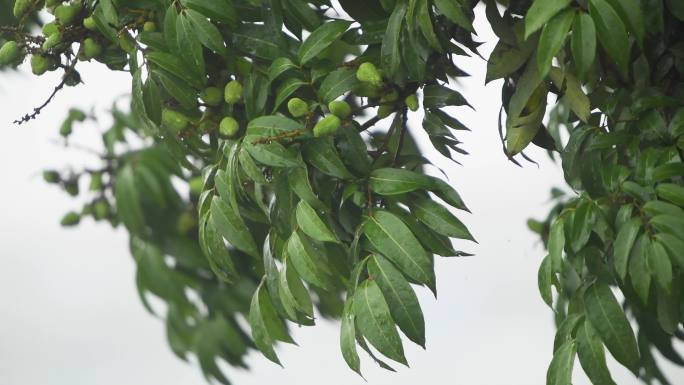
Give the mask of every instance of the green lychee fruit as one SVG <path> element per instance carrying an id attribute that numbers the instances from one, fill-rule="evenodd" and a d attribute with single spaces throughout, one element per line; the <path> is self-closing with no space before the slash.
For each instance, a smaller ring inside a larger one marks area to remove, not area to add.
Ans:
<path id="1" fill-rule="evenodd" d="M 341 119 L 334 115 L 328 115 L 322 119 L 315 125 L 313 129 L 313 133 L 314 137 L 320 137 L 334 134 L 338 130 L 341 125 Z"/>
<path id="2" fill-rule="evenodd" d="M 243 89 L 242 85 L 236 80 L 232 80 L 225 86 L 224 95 L 225 102 L 229 104 L 234 104 L 240 101 L 242 97 Z"/>
<path id="3" fill-rule="evenodd" d="M 347 102 L 343 101 L 331 101 L 328 105 L 330 112 L 341 119 L 345 119 L 351 115 L 351 106 Z"/>
<path id="4" fill-rule="evenodd" d="M 212 106 L 219 106 L 223 101 L 222 97 L 222 93 L 220 89 L 216 87 L 206 87 L 202 93 L 201 97 L 205 104 Z"/>
<path id="5" fill-rule="evenodd" d="M 49 22 L 51 23 L 46 23 L 42 28 L 42 32 L 44 36 L 50 36 L 55 33 L 59 32 L 59 26 L 54 22 Z"/>
<path id="6" fill-rule="evenodd" d="M 91 31 L 95 31 L 97 28 L 96 22 L 94 18 L 92 16 L 88 16 L 90 17 L 86 17 L 83 21 L 83 27 Z"/>
<path id="7" fill-rule="evenodd" d="M 151 21 L 146 21 L 143 26 L 143 30 L 146 32 L 152 32 L 156 31 L 156 23 L 155 23 Z"/>
<path id="8" fill-rule="evenodd" d="M 356 73 L 356 76 L 359 81 L 373 84 L 377 85 L 382 82 L 382 77 L 378 70 L 374 64 L 370 62 L 365 62 L 360 65 Z"/>
<path id="9" fill-rule="evenodd" d="M 49 59 L 41 55 L 35 54 L 31 58 L 31 67 L 33 74 L 40 76 L 49 70 L 50 64 Z"/>
<path id="10" fill-rule="evenodd" d="M 59 31 L 51 34 L 45 41 L 41 47 L 43 51 L 47 51 L 58 45 L 58 44 L 62 42 L 62 35 Z"/>
<path id="11" fill-rule="evenodd" d="M 93 39 L 91 38 L 86 38 L 83 42 L 83 54 L 85 59 L 88 60 L 95 58 L 101 54 L 103 50 L 102 46 Z"/>
<path id="12" fill-rule="evenodd" d="M 164 109 L 162 112 L 162 124 L 169 128 L 174 132 L 179 132 L 186 128 L 189 123 L 189 119 L 183 114 L 177 111 L 170 109 Z"/>
<path id="13" fill-rule="evenodd" d="M 99 200 L 94 204 L 93 211 L 93 215 L 95 219 L 99 220 L 104 219 L 108 217 L 110 213 L 110 208 L 109 204 L 105 201 L 103 200 Z"/>
<path id="14" fill-rule="evenodd" d="M 388 104 L 382 104 L 384 105 L 380 105 L 377 112 L 377 116 L 381 118 L 384 118 L 388 116 L 393 112 L 394 112 L 394 105 Z"/>
<path id="15" fill-rule="evenodd" d="M 405 99 L 405 103 L 408 108 L 412 111 L 417 111 L 419 107 L 419 102 L 416 94 L 410 94 L 412 95 L 408 95 Z"/>
<path id="16" fill-rule="evenodd" d="M 27 13 L 30 8 L 31 4 L 31 0 L 16 0 L 14 4 L 13 13 L 14 17 L 18 19 L 22 17 L 25 13 Z"/>
<path id="17" fill-rule="evenodd" d="M 194 197 L 198 197 L 201 193 L 203 188 L 204 183 L 203 178 L 198 176 L 193 178 L 188 182 L 189 184 L 189 188 L 190 196 Z"/>
<path id="18" fill-rule="evenodd" d="M 19 49 L 18 44 L 14 41 L 8 41 L 0 47 L 0 67 L 11 63 L 15 61 L 19 55 Z"/>
<path id="19" fill-rule="evenodd" d="M 61 219 L 60 224 L 65 227 L 75 226 L 79 224 L 80 220 L 80 216 L 78 213 L 74 212 L 69 212 Z"/>
<path id="20" fill-rule="evenodd" d="M 232 117 L 224 117 L 221 121 L 219 127 L 219 132 L 222 136 L 230 138 L 234 137 L 237 133 L 239 129 L 239 123 Z"/>
<path id="21" fill-rule="evenodd" d="M 76 17 L 78 13 L 81 10 L 80 3 L 75 3 L 72 5 L 60 5 L 55 8 L 54 13 L 56 20 L 62 25 L 68 25 L 72 23 Z"/>
<path id="22" fill-rule="evenodd" d="M 288 102 L 287 107 L 289 112 L 293 117 L 298 118 L 303 116 L 309 113 L 309 107 L 307 102 L 299 98 L 291 98 Z"/>

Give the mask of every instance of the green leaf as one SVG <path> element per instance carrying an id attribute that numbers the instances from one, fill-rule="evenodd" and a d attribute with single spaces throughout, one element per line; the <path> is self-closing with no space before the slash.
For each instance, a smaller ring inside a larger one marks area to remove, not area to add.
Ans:
<path id="1" fill-rule="evenodd" d="M 306 30 L 312 31 L 318 27 L 321 23 L 321 19 L 317 13 L 310 7 L 309 3 L 303 0 L 282 0 L 284 1 L 283 5 L 284 11 L 291 13 L 294 17 L 302 26 Z"/>
<path id="2" fill-rule="evenodd" d="M 629 63 L 630 47 L 630 42 L 624 24 L 615 10 L 606 0 L 589 0 L 589 6 L 590 14 L 595 23 L 596 29 L 598 33 L 598 39 L 607 53 L 616 63 L 623 74 L 627 73 Z"/>
<path id="3" fill-rule="evenodd" d="M 317 214 L 313 207 L 311 207 L 306 201 L 301 200 L 297 206 L 296 211 L 296 217 L 297 223 L 303 232 L 315 240 L 322 242 L 329 242 L 338 243 L 339 241 L 330 229 Z"/>
<path id="4" fill-rule="evenodd" d="M 659 233 L 655 235 L 656 238 L 668 251 L 672 261 L 677 264 L 680 268 L 684 268 L 684 253 L 681 251 L 684 250 L 684 240 L 682 240 L 673 235 L 666 233 Z"/>
<path id="5" fill-rule="evenodd" d="M 545 112 L 546 104 L 546 97 L 547 89 L 541 78 L 537 69 L 537 60 L 530 60 L 527 65 L 523 74 L 517 82 L 515 91 L 511 98 L 508 106 L 506 122 L 506 130 L 507 150 L 510 155 L 514 155 L 524 150 L 534 138 L 539 130 Z M 527 115 L 522 116 L 525 109 L 529 112 Z"/>
<path id="6" fill-rule="evenodd" d="M 553 58 L 564 45 L 567 36 L 575 17 L 575 10 L 568 9 L 554 16 L 546 25 L 542 31 L 537 50 L 537 65 L 540 77 L 544 78 L 551 67 Z"/>
<path id="7" fill-rule="evenodd" d="M 547 255 L 543 260 L 539 267 L 538 272 L 538 289 L 542 298 L 547 305 L 553 310 L 552 284 L 554 279 L 553 274 L 550 257 Z"/>
<path id="8" fill-rule="evenodd" d="M 287 242 L 287 251 L 290 260 L 300 276 L 306 281 L 323 289 L 330 290 L 332 286 L 329 278 L 326 272 L 327 268 L 320 250 L 316 249 L 314 245 L 306 236 L 298 231 L 294 231 L 291 235 Z"/>
<path id="9" fill-rule="evenodd" d="M 576 352 L 576 342 L 572 340 L 564 343 L 555 353 L 547 371 L 546 384 L 549 385 L 571 385 L 572 370 L 574 365 L 574 361 Z"/>
<path id="10" fill-rule="evenodd" d="M 170 54 L 162 52 L 149 52 L 144 55 L 148 60 L 156 65 L 181 79 L 196 89 L 201 89 L 205 83 L 206 85 L 206 79 L 197 75 L 179 58 Z"/>
<path id="11" fill-rule="evenodd" d="M 206 74 L 205 62 L 203 54 L 203 50 L 198 36 L 186 14 L 187 13 L 181 13 L 176 22 L 176 36 L 178 47 L 183 54 L 180 56 L 181 60 L 188 64 L 194 76 L 205 78 Z"/>
<path id="12" fill-rule="evenodd" d="M 402 194 L 420 189 L 429 189 L 433 183 L 430 177 L 417 172 L 404 169 L 388 168 L 381 168 L 373 171 L 370 176 L 369 181 L 369 186 L 373 192 L 383 195 L 395 195 Z"/>
<path id="13" fill-rule="evenodd" d="M 593 202 L 584 200 L 577 207 L 573 217 L 572 228 L 572 233 L 570 243 L 573 251 L 577 252 L 585 246 L 588 241 L 597 219 L 596 207 Z"/>
<path id="14" fill-rule="evenodd" d="M 301 79 L 297 78 L 288 78 L 280 84 L 276 92 L 276 97 L 274 105 L 272 112 L 276 112 L 283 102 L 289 99 L 290 96 L 301 87 L 307 85 L 308 83 Z"/>
<path id="15" fill-rule="evenodd" d="M 499 41 L 490 55 L 487 65 L 487 71 L 485 79 L 485 85 L 493 80 L 509 76 L 514 73 L 525 64 L 536 46 L 536 39 L 531 39 L 524 42 L 520 45 L 513 46 L 508 44 L 503 40 Z"/>
<path id="16" fill-rule="evenodd" d="M 145 221 L 143 211 L 136 187 L 134 171 L 131 165 L 126 165 L 119 170 L 116 177 L 116 184 L 114 190 L 115 197 L 117 204 L 117 212 L 122 222 L 131 233 L 136 234 L 140 234 L 144 231 Z"/>
<path id="17" fill-rule="evenodd" d="M 681 240 L 684 240 L 684 216 L 669 215 L 665 215 L 659 215 L 655 217 L 651 218 L 650 222 L 652 226 L 653 226 L 660 231 L 671 234 L 677 237 Z"/>
<path id="18" fill-rule="evenodd" d="M 640 0 L 606 0 L 615 10 L 623 21 L 631 30 L 634 35 L 639 46 L 643 46 L 645 34 L 644 16 L 642 10 L 642 6 Z"/>
<path id="19" fill-rule="evenodd" d="M 438 178 L 431 177 L 433 184 L 430 188 L 432 192 L 447 203 L 455 208 L 469 212 L 471 212 L 464 203 L 462 199 L 456 190 L 448 183 Z"/>
<path id="20" fill-rule="evenodd" d="M 270 82 L 274 81 L 277 78 L 284 73 L 290 70 L 299 68 L 292 62 L 292 60 L 286 57 L 281 57 L 274 60 L 269 67 L 268 76 Z"/>
<path id="21" fill-rule="evenodd" d="M 371 280 L 364 280 L 357 288 L 354 294 L 353 307 L 353 311 L 356 317 L 356 324 L 359 330 L 368 341 L 382 354 L 391 359 L 406 365 L 407 363 L 404 353 L 402 343 L 393 320 L 388 306 L 377 283 Z"/>
<path id="22" fill-rule="evenodd" d="M 212 23 L 204 16 L 191 9 L 185 11 L 184 15 L 186 15 L 192 26 L 200 42 L 207 48 L 220 55 L 224 54 L 226 50 L 223 37 L 216 26 Z"/>
<path id="23" fill-rule="evenodd" d="M 656 192 L 659 197 L 670 202 L 679 206 L 684 207 L 684 186 L 672 183 L 661 183 L 656 186 Z"/>
<path id="24" fill-rule="evenodd" d="M 278 43 L 273 40 L 274 38 L 269 28 L 263 25 L 250 23 L 243 23 L 231 34 L 232 38 L 232 47 L 237 47 L 242 51 L 262 59 L 269 60 L 273 60 L 279 57 L 283 56 L 283 47 L 279 46 Z"/>
<path id="25" fill-rule="evenodd" d="M 200 245 L 203 246 L 203 250 L 209 262 L 210 267 L 217 276 L 225 282 L 230 283 L 236 281 L 239 276 L 229 252 L 224 243 L 223 239 L 219 234 L 213 222 L 210 218 L 212 214 L 208 214 L 200 223 Z"/>
<path id="26" fill-rule="evenodd" d="M 535 0 L 527 12 L 524 19 L 525 25 L 525 32 L 524 37 L 526 39 L 532 34 L 543 27 L 549 20 L 559 12 L 567 7 L 571 2 L 571 0 Z"/>
<path id="27" fill-rule="evenodd" d="M 252 298 L 249 313 L 249 322 L 251 329 L 252 338 L 256 346 L 264 355 L 268 359 L 280 365 L 280 362 L 272 346 L 276 340 L 281 340 L 284 342 L 292 342 L 281 320 L 274 309 L 273 304 L 267 290 L 264 288 L 263 279 L 261 283 L 257 288 Z"/>
<path id="28" fill-rule="evenodd" d="M 405 275 L 417 282 L 428 286 L 434 293 L 435 289 L 435 279 L 432 260 L 406 225 L 395 215 L 385 210 L 376 210 L 363 225 L 363 233 L 377 250 L 397 265 Z"/>
<path id="29" fill-rule="evenodd" d="M 470 240 L 475 242 L 475 240 L 464 224 L 446 208 L 438 203 L 429 198 L 417 197 L 410 202 L 411 211 L 419 220 L 438 233 L 450 237 Z"/>
<path id="30" fill-rule="evenodd" d="M 644 304 L 648 303 L 651 290 L 651 284 L 652 280 L 647 261 L 649 250 L 649 245 L 650 241 L 647 234 L 642 234 L 637 240 L 630 254 L 629 261 L 629 276 L 631 285 L 638 296 Z"/>
<path id="31" fill-rule="evenodd" d="M 319 99 L 326 104 L 336 99 L 350 90 L 360 82 L 356 77 L 355 70 L 350 68 L 340 68 L 327 75 L 319 87 L 318 92 Z"/>
<path id="32" fill-rule="evenodd" d="M 360 361 L 356 347 L 356 330 L 355 323 L 356 318 L 352 310 L 353 308 L 353 297 L 346 301 L 341 319 L 340 341 L 340 345 L 343 357 L 348 366 L 361 376 L 360 365 Z"/>
<path id="33" fill-rule="evenodd" d="M 452 22 L 470 32 L 475 32 L 473 27 L 472 22 L 466 13 L 463 5 L 461 0 L 435 0 L 434 3 L 438 10 Z"/>
<path id="34" fill-rule="evenodd" d="M 580 78 L 585 75 L 595 60 L 596 50 L 596 29 L 592 18 L 587 13 L 581 12 L 575 19 L 572 29 L 571 44 L 571 49 L 574 61 L 575 67 Z"/>
<path id="35" fill-rule="evenodd" d="M 238 249 L 256 258 L 260 258 L 260 254 L 250 231 L 238 213 L 221 199 L 213 199 L 211 205 L 211 216 L 213 224 L 221 235 L 231 244 Z"/>
<path id="36" fill-rule="evenodd" d="M 334 145 L 333 138 L 329 137 L 325 137 L 307 141 L 302 148 L 303 155 L 306 161 L 325 174 L 341 179 L 351 179 L 353 176 L 344 165 Z"/>
<path id="37" fill-rule="evenodd" d="M 630 253 L 641 227 L 640 219 L 636 217 L 630 220 L 622 226 L 619 230 L 613 246 L 613 263 L 618 276 L 624 281 L 627 275 L 629 259 Z"/>
<path id="38" fill-rule="evenodd" d="M 672 265 L 668 254 L 664 246 L 659 241 L 651 241 L 650 246 L 647 250 L 647 264 L 656 282 L 668 295 L 672 293 L 672 288 L 673 276 Z"/>
<path id="39" fill-rule="evenodd" d="M 383 257 L 378 255 L 373 255 L 368 262 L 368 270 L 369 274 L 378 285 L 381 290 L 386 301 L 389 306 L 389 310 L 395 322 L 408 338 L 417 344 L 424 348 L 425 346 L 425 328 L 423 315 L 417 298 L 413 290 L 408 282 L 401 273 L 393 264 Z"/>
<path id="40" fill-rule="evenodd" d="M 330 45 L 341 37 L 348 28 L 351 22 L 342 20 L 333 20 L 322 25 L 312 32 L 300 47 L 298 52 L 298 56 L 300 64 L 303 65 L 313 58 Z"/>
<path id="41" fill-rule="evenodd" d="M 432 21 L 430 15 L 431 6 L 427 0 L 417 0 L 416 3 L 417 12 L 416 16 L 419 27 L 423 35 L 432 48 L 439 52 L 442 52 L 442 48 L 438 38 L 434 30 Z"/>
<path id="42" fill-rule="evenodd" d="M 265 165 L 276 167 L 295 167 L 300 165 L 295 152 L 285 147 L 278 142 L 262 143 L 258 142 L 261 137 L 254 135 L 247 135 L 244 139 L 243 146 L 255 160 Z"/>
<path id="43" fill-rule="evenodd" d="M 423 104 L 425 108 L 439 108 L 447 106 L 470 106 L 464 97 L 459 92 L 444 86 L 434 84 L 425 86 L 423 90 Z"/>
<path id="44" fill-rule="evenodd" d="M 397 73 L 401 65 L 400 40 L 402 28 L 405 19 L 405 15 L 407 10 L 407 6 L 406 2 L 399 2 L 395 7 L 389 19 L 388 23 L 382 43 L 380 55 L 382 66 L 387 69 L 390 76 L 394 77 Z"/>
<path id="45" fill-rule="evenodd" d="M 584 300 L 587 318 L 615 359 L 634 373 L 637 374 L 640 365 L 639 360 L 639 353 L 634 335 L 631 327 L 620 305 L 611 291 L 610 287 L 604 283 L 596 282 L 587 288 L 584 295 Z"/>
<path id="46" fill-rule="evenodd" d="M 600 339 L 590 322 L 586 321 L 579 328 L 576 335 L 577 341 L 577 354 L 581 365 L 587 375 L 593 384 L 602 385 L 615 385 L 607 365 L 603 345 Z"/>
<path id="47" fill-rule="evenodd" d="M 283 269 L 279 276 L 279 294 L 286 312 L 292 320 L 297 321 L 300 317 L 298 311 L 313 319 L 313 305 L 307 289 L 306 289 L 296 271 L 287 258 L 283 263 Z"/>
<path id="48" fill-rule="evenodd" d="M 182 4 L 187 7 L 194 10 L 215 21 L 220 21 L 234 27 L 238 22 L 238 15 L 230 0 L 182 0 Z"/>
<path id="49" fill-rule="evenodd" d="M 677 0 L 666 0 L 665 2 L 668 8 L 673 15 L 677 18 L 682 21 L 684 21 L 684 4 Z"/>
<path id="50" fill-rule="evenodd" d="M 320 201 L 313 191 L 309 181 L 308 172 L 306 167 L 294 167 L 288 170 L 288 181 L 290 187 L 299 198 L 307 202 L 311 206 L 319 210 L 326 210 L 326 207 L 324 203 Z"/>
<path id="51" fill-rule="evenodd" d="M 551 225 L 547 246 L 552 272 L 561 272 L 562 268 L 562 260 L 563 250 L 565 245 L 564 220 L 562 217 L 558 217 Z"/>

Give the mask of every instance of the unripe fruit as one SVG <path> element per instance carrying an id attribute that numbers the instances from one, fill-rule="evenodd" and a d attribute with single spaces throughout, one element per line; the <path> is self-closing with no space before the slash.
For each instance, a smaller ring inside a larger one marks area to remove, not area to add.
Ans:
<path id="1" fill-rule="evenodd" d="M 222 94 L 220 89 L 216 87 L 206 87 L 202 93 L 201 97 L 205 104 L 212 106 L 219 106 L 223 102 L 222 98 Z"/>
<path id="2" fill-rule="evenodd" d="M 95 219 L 99 220 L 104 219 L 108 217 L 110 213 L 110 209 L 109 205 L 106 201 L 100 200 L 99 200 L 94 204 L 93 211 L 93 215 Z"/>
<path id="3" fill-rule="evenodd" d="M 414 112 L 418 110 L 419 106 L 419 102 L 416 94 L 410 94 L 412 95 L 408 95 L 405 99 L 405 103 L 408 108 L 412 111 Z"/>
<path id="4" fill-rule="evenodd" d="M 162 124 L 166 126 L 175 132 L 179 132 L 187 127 L 189 122 L 188 118 L 183 114 L 177 111 L 169 109 L 164 109 L 162 112 Z"/>
<path id="5" fill-rule="evenodd" d="M 65 85 L 72 87 L 77 85 L 82 82 L 81 81 L 80 73 L 75 70 L 73 70 L 66 73 L 65 73 L 63 78 L 65 83 Z"/>
<path id="6" fill-rule="evenodd" d="M 155 23 L 151 21 L 146 21 L 143 26 L 143 30 L 146 32 L 152 32 L 156 31 L 156 25 Z"/>
<path id="7" fill-rule="evenodd" d="M 333 101 L 329 103 L 328 107 L 331 113 L 341 119 L 345 119 L 350 116 L 352 111 L 350 106 L 347 102 L 343 101 Z"/>
<path id="8" fill-rule="evenodd" d="M 42 29 L 42 32 L 44 36 L 50 36 L 55 33 L 59 32 L 59 27 L 55 22 L 51 22 L 45 24 Z"/>
<path id="9" fill-rule="evenodd" d="M 92 16 L 88 17 L 83 20 L 83 26 L 87 29 L 93 31 L 94 31 L 98 28 L 97 27 L 95 20 Z"/>
<path id="10" fill-rule="evenodd" d="M 224 117 L 221 121 L 219 127 L 219 132 L 222 136 L 230 138 L 235 136 L 239 129 L 239 124 L 234 118 L 230 117 Z"/>
<path id="11" fill-rule="evenodd" d="M 360 65 L 356 73 L 356 76 L 359 81 L 365 82 L 377 85 L 382 82 L 382 77 L 378 71 L 378 70 L 374 64 L 370 62 L 365 62 Z"/>
<path id="12" fill-rule="evenodd" d="M 55 8 L 54 14 L 57 21 L 62 25 L 68 25 L 72 23 L 80 10 L 81 10 L 80 3 L 75 3 L 72 5 L 60 5 Z"/>
<path id="13" fill-rule="evenodd" d="M 102 53 L 102 46 L 93 39 L 91 38 L 86 38 L 83 42 L 83 54 L 85 59 L 88 60 L 92 59 L 98 56 Z"/>
<path id="14" fill-rule="evenodd" d="M 45 182 L 52 184 L 59 183 L 61 179 L 59 174 L 57 171 L 51 170 L 45 170 L 42 175 Z"/>
<path id="15" fill-rule="evenodd" d="M 101 190 L 103 185 L 102 180 L 102 174 L 98 172 L 97 173 L 93 173 L 91 176 L 89 189 L 92 191 L 99 191 Z"/>
<path id="16" fill-rule="evenodd" d="M 189 188 L 190 196 L 194 197 L 198 197 L 201 193 L 203 188 L 204 182 L 202 177 L 193 177 L 189 182 Z"/>
<path id="17" fill-rule="evenodd" d="M 39 55 L 32 55 L 31 60 L 31 66 L 33 74 L 40 76 L 41 75 L 48 71 L 50 65 L 49 61 L 46 57 Z"/>
<path id="18" fill-rule="evenodd" d="M 13 15 L 18 19 L 22 17 L 25 13 L 27 13 L 30 8 L 31 4 L 31 0 L 16 0 L 14 6 L 13 11 Z"/>
<path id="19" fill-rule="evenodd" d="M 394 106 L 389 104 L 384 104 L 379 106 L 377 116 L 381 118 L 384 118 L 390 115 L 394 110 Z"/>
<path id="20" fill-rule="evenodd" d="M 287 105 L 289 113 L 294 117 L 297 118 L 301 117 L 309 113 L 309 107 L 306 101 L 296 97 L 289 100 Z"/>
<path id="21" fill-rule="evenodd" d="M 178 218 L 176 224 L 176 229 L 179 234 L 188 234 L 192 230 L 193 230 L 197 223 L 195 216 L 188 212 L 182 212 Z"/>
<path id="22" fill-rule="evenodd" d="M 60 43 L 62 42 L 62 36 L 60 32 L 58 31 L 59 32 L 52 33 L 46 40 L 41 47 L 43 51 L 47 51 L 56 46 Z"/>
<path id="23" fill-rule="evenodd" d="M 243 91 L 242 85 L 236 80 L 232 80 L 225 86 L 224 95 L 225 102 L 229 104 L 234 104 L 241 100 Z"/>
<path id="24" fill-rule="evenodd" d="M 341 120 L 337 116 L 333 115 L 329 115 L 319 121 L 314 127 L 313 132 L 314 137 L 320 137 L 334 134 L 338 130 L 341 125 Z"/>
<path id="25" fill-rule="evenodd" d="M 80 221 L 80 216 L 78 213 L 74 212 L 69 212 L 62 218 L 60 223 L 61 225 L 66 227 L 73 226 L 77 225 Z"/>
<path id="26" fill-rule="evenodd" d="M 7 41 L 0 49 L 0 66 L 6 65 L 16 60 L 19 55 L 19 51 L 18 44 L 14 41 Z"/>

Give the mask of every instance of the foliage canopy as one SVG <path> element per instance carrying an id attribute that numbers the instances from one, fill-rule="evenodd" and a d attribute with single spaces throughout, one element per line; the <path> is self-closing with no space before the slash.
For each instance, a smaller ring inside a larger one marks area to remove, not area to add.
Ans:
<path id="1" fill-rule="evenodd" d="M 457 66 L 459 56 L 479 54 L 473 26 L 474 8 L 483 2 L 488 22 L 500 40 L 487 60 L 487 80 L 504 79 L 499 129 L 505 156 L 517 163 L 529 145 L 542 147 L 561 162 L 572 196 L 555 194 L 558 203 L 544 221 L 529 220 L 528 226 L 542 237 L 548 250 L 537 275 L 541 297 L 554 310 L 558 326 L 547 384 L 570 384 L 575 357 L 594 384 L 615 384 L 606 365 L 605 350 L 642 380 L 668 384 L 653 356 L 654 350 L 679 366 L 684 364 L 672 341 L 683 339 L 684 299 L 684 1 L 665 0 L 251 0 L 2 0 L 0 65 L 17 66 L 29 55 L 33 74 L 62 70 L 63 78 L 48 101 L 63 87 L 78 85 L 80 61 L 98 61 L 113 70 L 131 72 L 131 113 L 114 110 L 115 123 L 103 136 L 102 168 L 78 173 L 44 172 L 46 181 L 78 196 L 80 178 L 89 178 L 91 203 L 63 217 L 63 225 L 76 225 L 85 215 L 127 228 L 135 261 L 140 298 L 150 311 L 149 294 L 167 302 L 165 318 L 170 347 L 182 360 L 194 353 L 206 377 L 229 383 L 217 365 L 218 358 L 240 367 L 249 348 L 259 349 L 269 360 L 280 363 L 273 347 L 276 342 L 292 343 L 288 325 L 314 325 L 316 314 L 341 320 L 340 341 L 342 355 L 350 368 L 360 373 L 359 346 L 382 367 L 393 370 L 386 360 L 407 364 L 399 331 L 419 346 L 425 345 L 425 321 L 412 285 L 422 285 L 435 292 L 434 258 L 469 255 L 454 248 L 451 240 L 476 240 L 458 217 L 469 210 L 452 185 L 423 171 L 429 162 L 416 147 L 411 130 L 424 130 L 436 150 L 452 160 L 465 152 L 455 134 L 467 129 L 447 108 L 469 106 L 468 101 L 449 81 L 467 74 Z M 95 118 L 73 109 L 59 131 L 67 139 L 78 122 Z M 422 112 L 422 127 L 408 127 L 408 113 Z M 36 118 L 43 106 L 16 121 L 20 123 Z M 52 15 L 44 25 L 36 15 L 43 9 Z M 251 331 L 242 329 L 236 318 L 247 317 Z"/>

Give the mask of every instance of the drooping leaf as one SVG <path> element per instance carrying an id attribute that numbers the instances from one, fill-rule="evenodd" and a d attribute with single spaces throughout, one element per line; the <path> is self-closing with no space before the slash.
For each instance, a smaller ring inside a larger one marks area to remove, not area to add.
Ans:
<path id="1" fill-rule="evenodd" d="M 312 32 L 299 49 L 298 54 L 300 64 L 303 65 L 312 59 L 331 44 L 342 36 L 351 23 L 349 21 L 341 20 L 333 20 L 322 25 Z"/>

